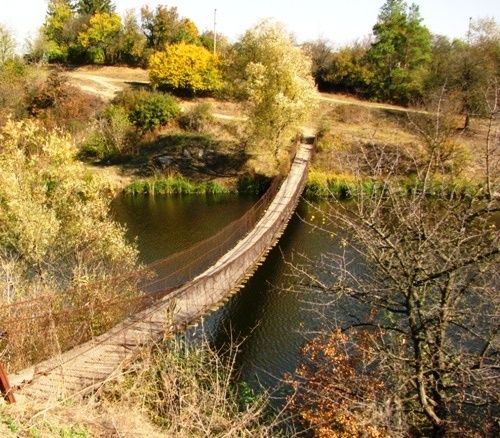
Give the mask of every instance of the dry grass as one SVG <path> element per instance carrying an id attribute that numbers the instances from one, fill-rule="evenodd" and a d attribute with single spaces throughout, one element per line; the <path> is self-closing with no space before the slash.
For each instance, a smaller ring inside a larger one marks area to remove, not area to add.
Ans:
<path id="1" fill-rule="evenodd" d="M 6 431 L 2 436 L 39 437 L 180 437 L 262 437 L 279 436 L 273 431 L 277 421 L 265 417 L 268 398 L 241 392 L 241 387 L 233 382 L 235 350 L 223 356 L 211 349 L 206 341 L 196 345 L 188 345 L 178 340 L 172 340 L 140 351 L 132 365 L 113 380 L 108 382 L 89 398 L 69 400 L 56 406 L 40 407 L 26 404 L 0 407 L 0 432 Z"/>
<path id="2" fill-rule="evenodd" d="M 318 169 L 338 173 L 349 173 L 354 174 L 363 173 L 362 164 L 371 160 L 366 155 L 367 151 L 372 146 L 384 151 L 386 158 L 393 160 L 395 156 L 411 174 L 410 162 L 422 160 L 425 153 L 421 139 L 411 126 L 413 121 L 423 117 L 426 113 L 406 113 L 388 108 L 380 108 L 351 99 L 344 99 L 342 103 L 324 100 L 320 102 L 313 119 L 317 121 L 316 128 L 322 133 L 315 165 Z M 484 173 L 484 160 L 483 153 L 485 146 L 488 120 L 473 118 L 469 131 L 460 130 L 463 120 L 458 115 L 452 121 L 455 131 L 450 139 L 457 151 L 457 163 L 461 176 L 474 177 Z M 497 132 L 500 126 L 500 122 L 496 121 Z"/>

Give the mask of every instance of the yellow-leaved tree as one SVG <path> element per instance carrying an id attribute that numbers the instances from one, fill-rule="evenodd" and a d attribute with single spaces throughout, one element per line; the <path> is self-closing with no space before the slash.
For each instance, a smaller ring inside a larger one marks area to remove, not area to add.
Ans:
<path id="1" fill-rule="evenodd" d="M 180 43 L 166 46 L 164 50 L 155 53 L 150 57 L 148 70 L 151 82 L 153 86 L 191 95 L 208 93 L 217 90 L 221 85 L 221 75 L 218 66 L 217 58 L 212 55 L 208 50 L 200 46 L 182 42 Z"/>
<path id="2" fill-rule="evenodd" d="M 10 286 L 8 296 L 1 297 L 1 301 L 14 301 L 32 290 L 22 288 L 27 282 L 40 282 L 53 292 L 64 290 L 80 282 L 127 272 L 135 266 L 138 252 L 125 241 L 124 229 L 112 220 L 109 214 L 110 192 L 104 183 L 90 173 L 75 157 L 77 151 L 69 136 L 56 131 L 49 131 L 34 121 L 16 122 L 8 121 L 0 132 L 0 259 L 3 268 L 15 261 L 17 271 L 24 280 Z M 9 274 L 0 270 L 0 280 Z"/>
<path id="3" fill-rule="evenodd" d="M 18 122 L 8 121 L 0 131 L 0 328 L 8 331 L 8 339 L 0 339 L 0 357 L 9 371 L 19 370 L 66 350 L 104 332 L 133 311 L 138 292 L 133 274 L 137 266 L 137 250 L 126 242 L 124 229 L 112 220 L 109 213 L 110 193 L 106 185 L 75 159 L 76 150 L 69 136 L 58 131 L 49 131 L 34 121 Z"/>
<path id="4" fill-rule="evenodd" d="M 97 64 L 101 64 L 107 62 L 114 62 L 114 58 L 118 50 L 117 41 L 122 27 L 120 16 L 114 13 L 97 13 L 90 18 L 87 29 L 79 34 L 78 40 L 82 47 L 87 49 L 89 60 Z"/>

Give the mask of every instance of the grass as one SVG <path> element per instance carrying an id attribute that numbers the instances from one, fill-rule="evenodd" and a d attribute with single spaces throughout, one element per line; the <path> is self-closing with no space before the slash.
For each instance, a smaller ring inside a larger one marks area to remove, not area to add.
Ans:
<path id="1" fill-rule="evenodd" d="M 162 177 L 154 177 L 135 181 L 129 184 L 124 190 L 125 194 L 133 196 L 145 195 L 150 196 L 203 194 L 201 195 L 218 195 L 230 193 L 231 190 L 214 181 L 202 182 L 191 181 L 182 176 L 166 176 Z"/>
<path id="2" fill-rule="evenodd" d="M 225 354 L 218 354 L 205 339 L 187 343 L 179 337 L 146 347 L 139 351 L 129 367 L 104 384 L 98 393 L 82 399 L 73 399 L 49 406 L 32 404 L 0 406 L 0 436 L 7 436 L 84 438 L 98 436 L 141 436 L 151 438 L 173 436 L 181 438 L 194 437 L 277 437 L 281 435 L 276 431 L 279 419 L 272 415 L 268 408 L 268 396 L 264 393 L 258 394 L 249 389 L 248 385 L 235 382 L 235 356 L 238 348 L 232 345 Z"/>
<path id="3" fill-rule="evenodd" d="M 453 195 L 464 198 L 479 194 L 484 185 L 479 181 L 447 175 L 436 174 L 428 181 L 425 189 L 422 180 L 414 176 L 396 176 L 384 181 L 379 179 L 349 174 L 339 174 L 322 170 L 312 169 L 309 174 L 304 193 L 308 199 L 315 200 L 334 198 L 344 200 L 350 199 L 360 195 L 370 195 L 381 192 L 385 188 L 389 187 L 393 190 L 408 195 L 421 193 L 424 189 L 428 197 L 447 196 Z"/>

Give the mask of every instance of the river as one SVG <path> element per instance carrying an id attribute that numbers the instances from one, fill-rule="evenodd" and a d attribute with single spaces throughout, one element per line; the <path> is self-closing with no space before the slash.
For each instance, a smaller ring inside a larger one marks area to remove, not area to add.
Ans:
<path id="1" fill-rule="evenodd" d="M 296 261 L 300 253 L 312 259 L 332 249 L 332 242 L 325 233 L 316 230 L 301 218 L 313 219 L 317 224 L 321 219 L 321 215 L 305 202 L 301 202 L 279 243 L 270 253 L 264 263 L 239 293 L 234 296 L 220 309 L 205 319 L 203 326 L 216 346 L 222 347 L 232 341 L 239 342 L 244 339 L 240 346 L 237 362 L 242 378 L 255 388 L 260 384 L 269 389 L 276 388 L 284 372 L 295 370 L 300 346 L 304 343 L 305 333 L 317 327 L 318 323 L 313 313 L 305 310 L 304 297 L 290 291 L 296 280 L 291 275 L 293 270 L 285 261 Z M 177 251 L 212 235 L 222 227 L 243 214 L 256 200 L 248 197 L 228 196 L 207 197 L 201 196 L 173 197 L 121 197 L 114 201 L 112 210 L 116 219 L 128 228 L 128 239 L 137 240 L 141 261 L 148 263 Z"/>

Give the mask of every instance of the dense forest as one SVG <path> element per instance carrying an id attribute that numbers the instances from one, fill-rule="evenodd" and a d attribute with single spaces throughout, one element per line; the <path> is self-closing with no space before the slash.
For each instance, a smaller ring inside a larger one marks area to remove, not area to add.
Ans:
<path id="1" fill-rule="evenodd" d="M 497 436 L 499 428 L 499 248 L 498 220 L 500 184 L 500 25 L 490 18 L 470 19 L 468 33 L 458 40 L 435 34 L 425 26 L 417 5 L 400 0 L 385 0 L 369 37 L 341 47 L 323 39 L 299 44 L 283 25 L 266 19 L 234 41 L 210 31 L 200 32 L 195 23 L 170 6 L 144 7 L 120 17 L 112 0 L 49 0 L 44 23 L 21 57 L 8 27 L 0 22 L 0 328 L 13 327 L 6 336 L 0 334 L 0 361 L 10 372 L 19 371 L 105 332 L 136 309 L 133 305 L 115 306 L 117 300 L 132 304 L 142 294 L 133 273 L 141 269 L 137 246 L 126 239 L 126 230 L 112 219 L 109 206 L 118 193 L 129 196 L 260 194 L 274 177 L 287 174 L 294 151 L 294 142 L 304 130 L 315 133 L 315 155 L 303 195 L 322 221 L 313 227 L 343 251 L 324 254 L 317 260 L 297 257 L 293 264 L 294 290 L 305 304 L 327 295 L 329 304 L 314 307 L 323 322 L 319 331 L 306 334 L 297 370 L 282 377 L 286 409 L 273 412 L 267 392 L 251 390 L 234 369 L 236 349 L 221 356 L 206 342 L 187 345 L 177 338 L 144 348 L 129 369 L 89 399 L 40 410 L 0 406 L 0 432 L 12 436 L 108 436 L 111 418 L 121 418 L 125 425 L 115 435 L 139 425 L 147 436 L 300 436 L 332 437 Z M 346 232 L 337 236 L 326 230 L 331 222 Z M 128 424 L 119 413 L 137 411 Z M 33 316 L 50 314 L 50 326 Z M 64 311 L 73 317 L 53 318 Z"/>

